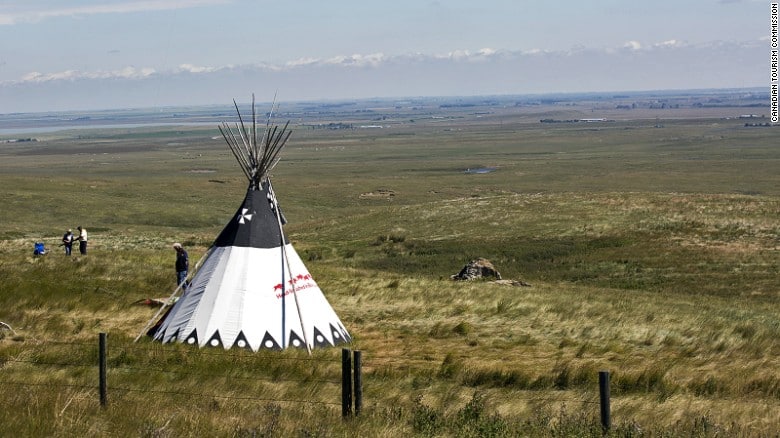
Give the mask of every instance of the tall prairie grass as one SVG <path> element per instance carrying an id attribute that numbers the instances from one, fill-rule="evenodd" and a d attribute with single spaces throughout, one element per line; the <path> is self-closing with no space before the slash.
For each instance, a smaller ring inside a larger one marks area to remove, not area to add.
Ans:
<path id="1" fill-rule="evenodd" d="M 197 261 L 238 206 L 246 186 L 232 158 L 210 129 L 109 131 L 53 136 L 28 147 L 1 144 L 0 177 L 6 198 L 0 214 L 0 320 L 13 328 L 0 330 L 0 431 L 17 436 L 599 436 L 598 370 L 612 372 L 613 436 L 772 436 L 780 427 L 780 313 L 778 307 L 780 184 L 775 129 L 740 129 L 738 121 L 679 119 L 654 129 L 655 121 L 620 121 L 600 126 L 541 126 L 503 110 L 492 117 L 464 116 L 456 122 L 395 122 L 392 133 L 298 129 L 273 176 L 293 243 L 354 339 L 351 347 L 364 353 L 364 408 L 361 416 L 343 422 L 339 414 L 339 351 L 248 353 L 133 341 L 156 310 L 136 303 L 146 298 L 166 297 L 174 287 L 172 242 L 181 241 Z M 448 278 L 474 257 L 488 257 L 506 279 L 521 280 L 531 286 L 515 287 L 486 281 L 454 282 Z M 97 333 L 109 333 L 109 405 L 101 409 L 96 392 Z M 79 225 L 90 230 L 90 255 L 65 257 L 57 245 L 64 230 Z M 44 241 L 52 252 L 42 258 L 31 255 L 33 241 Z M 494 165 L 497 171 L 476 176 L 463 170 Z"/>

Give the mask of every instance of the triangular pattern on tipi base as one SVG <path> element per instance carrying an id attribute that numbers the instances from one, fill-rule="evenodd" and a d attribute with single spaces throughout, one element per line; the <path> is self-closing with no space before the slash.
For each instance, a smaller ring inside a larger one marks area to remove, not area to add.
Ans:
<path id="1" fill-rule="evenodd" d="M 276 341 L 267 331 L 263 338 L 259 348 L 265 349 L 276 350 L 281 350 L 281 346 Z"/>
<path id="2" fill-rule="evenodd" d="M 183 342 L 190 344 L 195 344 L 195 345 L 199 344 L 197 334 L 197 330 L 192 330 L 189 336 L 185 337 Z M 181 339 L 177 337 L 181 330 L 177 329 L 168 339 L 164 340 L 164 342 L 172 342 L 177 339 Z M 154 339 L 157 339 L 156 335 Z"/>
<path id="3" fill-rule="evenodd" d="M 222 341 L 218 331 L 216 331 L 209 339 L 206 344 L 208 346 L 216 348 L 219 347 L 223 347 Z"/>
<path id="4" fill-rule="evenodd" d="M 299 348 L 305 348 L 306 344 L 304 340 L 297 335 L 296 333 L 291 331 L 289 334 L 290 342 L 289 340 L 289 345 L 290 347 Z"/>
<path id="5" fill-rule="evenodd" d="M 235 341 L 232 346 L 232 348 L 239 348 L 250 349 L 251 351 L 251 346 L 250 346 L 248 341 L 244 335 L 243 332 L 239 332 L 239 333 Z"/>

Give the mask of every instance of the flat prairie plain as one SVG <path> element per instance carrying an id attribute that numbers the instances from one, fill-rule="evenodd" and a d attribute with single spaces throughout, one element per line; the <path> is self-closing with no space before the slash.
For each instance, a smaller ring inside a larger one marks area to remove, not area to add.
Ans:
<path id="1" fill-rule="evenodd" d="M 230 107 L 61 115 L 0 115 L 0 224 L 0 339 L 0 431 L 34 436 L 600 436 L 598 371 L 610 371 L 613 436 L 774 436 L 780 428 L 780 222 L 780 130 L 767 124 L 767 96 L 733 90 L 697 93 L 420 99 L 288 104 L 274 113 L 273 123 L 289 121 L 294 132 L 271 176 L 288 221 L 286 232 L 353 337 L 352 349 L 363 352 L 364 406 L 359 417 L 341 420 L 339 350 L 244 353 L 133 341 L 156 310 L 136 302 L 169 295 L 174 286 L 172 242 L 181 241 L 197 261 L 238 207 L 248 184 L 216 128 L 221 120 L 235 121 Z M 455 282 L 448 278 L 477 256 L 491 260 L 503 277 L 531 285 L 517 287 L 487 281 Z M 97 333 L 109 333 L 109 403 L 101 408 L 97 392 Z M 79 225 L 90 230 L 90 255 L 65 257 L 57 245 L 64 230 Z M 51 252 L 42 258 L 31 256 L 34 242 L 44 241 Z"/>

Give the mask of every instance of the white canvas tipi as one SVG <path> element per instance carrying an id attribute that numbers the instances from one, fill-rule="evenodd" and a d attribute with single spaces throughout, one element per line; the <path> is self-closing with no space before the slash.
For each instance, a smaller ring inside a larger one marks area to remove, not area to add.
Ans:
<path id="1" fill-rule="evenodd" d="M 186 291 L 167 313 L 148 334 L 162 343 L 177 342 L 224 348 L 271 349 L 328 347 L 351 341 L 349 334 L 283 232 L 284 217 L 281 212 L 268 175 L 278 160 L 278 156 L 290 135 L 287 125 L 280 129 L 267 123 L 262 133 L 258 133 L 253 95 L 251 128 L 247 129 L 236 104 L 239 120 L 234 128 L 223 122 L 220 130 L 248 179 L 249 187 L 242 203 L 199 264 Z"/>

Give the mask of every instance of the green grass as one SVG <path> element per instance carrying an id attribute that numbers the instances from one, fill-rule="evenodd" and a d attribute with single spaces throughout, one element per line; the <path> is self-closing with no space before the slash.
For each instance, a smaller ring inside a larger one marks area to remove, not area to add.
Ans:
<path id="1" fill-rule="evenodd" d="M 134 304 L 137 300 L 167 296 L 174 286 L 172 242 L 182 241 L 197 261 L 238 206 L 247 184 L 214 130 L 197 128 L 80 131 L 54 134 L 30 144 L 0 144 L 0 181 L 4 188 L 4 208 L 0 210 L 0 320 L 14 327 L 0 332 L 0 430 L 20 436 L 599 436 L 597 379 L 599 370 L 611 370 L 614 436 L 769 436 L 780 427 L 780 318 L 777 311 L 779 265 L 780 162 L 776 129 L 743 129 L 738 120 L 695 117 L 665 120 L 661 129 L 654 117 L 595 125 L 539 124 L 546 110 L 502 109 L 480 118 L 457 109 L 446 119 L 394 118 L 387 130 L 320 130 L 297 128 L 273 177 L 293 243 L 364 355 L 364 412 L 344 423 L 339 414 L 339 350 L 247 354 L 132 341 L 156 310 Z M 505 278 L 524 280 L 530 288 L 449 280 L 466 262 L 477 257 L 489 258 Z M 101 410 L 97 400 L 95 364 L 98 332 L 109 333 L 109 406 Z M 90 230 L 90 255 L 65 258 L 56 245 L 65 229 L 79 225 Z M 32 243 L 42 239 L 53 252 L 44 257 L 32 257 Z M 465 168 L 497 166 L 490 174 L 464 174 Z"/>

